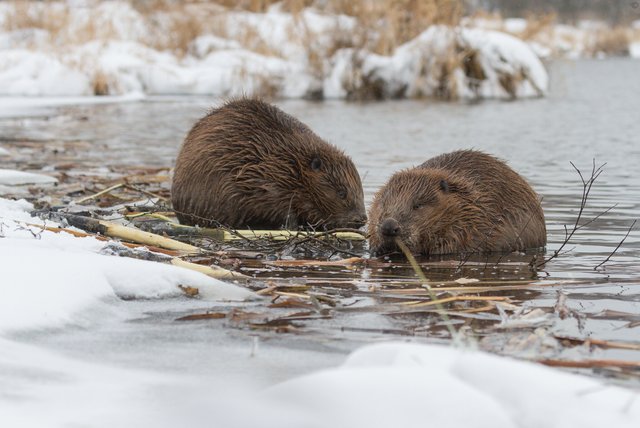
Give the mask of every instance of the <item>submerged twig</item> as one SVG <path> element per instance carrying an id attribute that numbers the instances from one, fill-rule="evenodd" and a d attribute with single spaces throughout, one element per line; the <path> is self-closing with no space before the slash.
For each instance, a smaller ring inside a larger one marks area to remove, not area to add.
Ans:
<path id="1" fill-rule="evenodd" d="M 427 290 L 432 301 L 436 302 L 435 305 L 451 336 L 451 338 L 455 340 L 457 336 L 457 332 L 454 327 L 441 302 L 439 302 L 436 295 L 428 284 L 429 281 L 422 270 L 409 249 L 406 245 L 400 238 L 396 238 L 395 243 L 402 251 L 417 275 L 423 283 L 423 287 Z"/>

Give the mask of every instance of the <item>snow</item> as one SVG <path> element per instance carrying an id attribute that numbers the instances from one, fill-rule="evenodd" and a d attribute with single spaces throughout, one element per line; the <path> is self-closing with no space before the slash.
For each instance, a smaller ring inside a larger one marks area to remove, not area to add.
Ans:
<path id="1" fill-rule="evenodd" d="M 7 49 L 0 52 L 0 95 L 7 95 L 49 96 L 70 95 L 88 95 L 92 94 L 89 77 L 77 70 L 63 64 L 59 59 L 41 52 L 35 52 L 23 49 Z"/>
<path id="2" fill-rule="evenodd" d="M 0 169 L 0 185 L 13 185 L 36 184 L 45 184 L 57 182 L 57 179 L 46 175 L 6 169 Z M 0 148 L 0 155 L 8 155 L 9 153 L 5 150 Z"/>
<path id="3" fill-rule="evenodd" d="M 521 33 L 526 30 L 528 24 L 526 19 L 520 18 L 508 18 L 503 21 L 504 30 L 510 33 L 514 33 L 516 34 Z"/>
<path id="4" fill-rule="evenodd" d="M 640 58 L 640 42 L 636 42 L 631 44 L 629 49 L 629 53 L 632 58 Z"/>
<path id="5" fill-rule="evenodd" d="M 0 96 L 0 117 L 10 117 L 14 118 L 24 116 L 31 116 L 35 115 L 46 114 L 48 108 L 53 107 L 70 105 L 98 104 L 131 102 L 143 100 L 146 96 L 140 92 L 131 92 L 125 95 L 117 96 L 85 97 L 75 97 L 69 96 L 51 97 L 53 96 L 41 97 L 7 96 Z"/>
<path id="6" fill-rule="evenodd" d="M 30 217 L 28 213 L 33 207 L 25 201 L 11 201 L 0 198 L 0 258 L 3 262 L 2 281 L 0 285 L 0 332 L 57 325 L 73 322 L 77 314 L 108 299 L 124 298 L 131 299 L 141 299 L 175 297 L 182 295 L 179 284 L 198 288 L 202 299 L 242 300 L 253 297 L 253 293 L 240 287 L 217 280 L 197 272 L 165 264 L 98 254 L 106 244 L 91 237 L 80 238 L 64 233 L 53 233 L 28 224 L 43 224 L 39 219 Z M 48 221 L 46 226 L 57 226 Z"/>
<path id="7" fill-rule="evenodd" d="M 220 382 L 215 374 L 200 376 L 87 362 L 34 346 L 0 338 L 0 367 L 11 371 L 1 371 L 0 417 L 7 426 L 36 427 L 84 426 L 89 427 L 131 426 L 160 428 L 176 426 L 240 428 L 250 426 L 292 428 L 304 427 L 369 428 L 400 426 L 409 428 L 425 426 L 483 428 L 591 427 L 613 426 L 617 428 L 636 427 L 640 419 L 640 398 L 637 391 L 604 384 L 600 381 L 527 362 L 519 361 L 467 349 L 411 343 L 381 343 L 362 347 L 348 356 L 342 365 L 296 377 L 263 389 L 249 383 L 231 384 Z M 247 361 L 248 371 L 260 369 Z"/>
<path id="8" fill-rule="evenodd" d="M 483 64 L 483 70 L 488 73 L 487 82 L 482 84 L 481 91 L 484 97 L 499 97 L 505 93 L 499 82 L 501 76 L 508 75 L 513 76 L 524 75 L 523 81 L 517 86 L 517 97 L 523 97 L 540 95 L 546 92 L 548 88 L 548 75 L 543 65 L 531 49 L 525 48 L 525 43 L 514 37 L 504 33 L 474 29 L 467 29 L 462 35 L 468 46 L 473 49 L 477 49 L 480 53 L 480 60 Z"/>
<path id="9" fill-rule="evenodd" d="M 305 414 L 310 426 L 357 427 L 386 427 L 390 426 L 423 427 L 426 423 L 439 427 L 557 427 L 578 426 L 582 428 L 603 426 L 636 427 L 640 421 L 640 398 L 636 391 L 604 385 L 600 381 L 527 362 L 510 359 L 476 351 L 441 346 L 400 343 L 385 343 L 364 347 L 354 352 L 341 367 L 315 373 L 285 382 L 268 390 L 267 396 L 277 398 Z"/>

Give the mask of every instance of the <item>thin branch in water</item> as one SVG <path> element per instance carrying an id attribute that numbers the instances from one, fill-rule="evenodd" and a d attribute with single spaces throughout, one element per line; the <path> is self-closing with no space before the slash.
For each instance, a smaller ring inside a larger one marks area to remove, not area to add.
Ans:
<path id="1" fill-rule="evenodd" d="M 428 284 L 429 282 L 421 268 L 404 242 L 399 237 L 394 240 L 396 244 L 402 251 L 417 275 L 422 282 L 422 286 L 427 290 L 432 301 L 436 304 L 437 312 L 442 318 L 451 336 L 452 340 L 456 340 L 458 336 L 456 331 L 451 322 L 451 320 L 447 314 L 444 307 L 436 295 Z"/>
<path id="2" fill-rule="evenodd" d="M 604 215 L 608 213 L 618 206 L 618 204 L 616 203 L 604 211 L 593 217 L 593 218 L 579 226 L 578 229 L 579 230 L 585 227 L 594 222 Z"/>
<path id="3" fill-rule="evenodd" d="M 611 259 L 611 258 L 617 251 L 622 245 L 631 232 L 637 221 L 638 220 L 634 220 L 631 225 L 627 231 L 625 235 L 615 248 L 603 262 L 594 267 L 594 270 L 597 270 Z"/>
<path id="4" fill-rule="evenodd" d="M 594 183 L 602 173 L 606 163 L 596 167 L 595 159 L 594 158 L 591 174 L 587 180 L 573 162 L 569 162 L 579 175 L 583 187 L 581 200 L 579 210 L 571 231 L 565 224 L 565 237 L 559 248 L 554 251 L 552 255 L 544 259 L 536 265 L 536 268 L 540 268 L 550 261 L 556 258 L 560 255 L 575 233 L 587 224 L 591 223 L 595 219 L 592 219 L 584 225 L 580 225 L 591 189 Z M 604 211 L 607 212 L 611 210 L 611 208 Z M 605 213 L 602 213 L 596 217 L 599 217 Z"/>

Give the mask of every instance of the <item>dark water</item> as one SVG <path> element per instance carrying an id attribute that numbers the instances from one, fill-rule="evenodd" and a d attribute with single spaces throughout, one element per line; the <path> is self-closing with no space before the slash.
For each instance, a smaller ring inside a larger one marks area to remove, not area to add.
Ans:
<path id="1" fill-rule="evenodd" d="M 473 319 L 466 324 L 478 332 L 488 349 L 532 357 L 510 346 L 518 341 L 518 333 L 527 336 L 568 336 L 640 344 L 640 242 L 640 232 L 634 229 L 604 267 L 593 270 L 610 255 L 625 236 L 633 220 L 640 218 L 640 180 L 637 166 L 640 154 L 640 61 L 627 60 L 556 62 L 549 65 L 552 83 L 548 98 L 510 102 L 444 103 L 427 100 L 358 104 L 335 101 L 315 102 L 288 99 L 276 103 L 308 124 L 322 137 L 344 149 L 353 159 L 362 174 L 367 204 L 375 192 L 394 171 L 420 163 L 437 154 L 463 148 L 475 148 L 499 156 L 530 181 L 537 192 L 542 195 L 549 236 L 548 256 L 563 243 L 566 227 L 571 228 L 580 207 L 582 184 L 572 162 L 588 180 L 593 166 L 605 165 L 589 196 L 582 223 L 594 220 L 579 230 L 564 249 L 569 251 L 548 263 L 542 271 L 533 274 L 526 264 L 529 258 L 510 257 L 511 264 L 493 268 L 492 262 L 477 260 L 460 271 L 455 260 L 426 263 L 426 274 L 443 280 L 474 276 L 486 281 L 492 278 L 504 287 L 531 282 L 524 291 L 505 288 L 490 294 L 506 296 L 523 309 L 540 308 L 550 314 L 560 291 L 567 295 L 566 306 L 576 312 L 565 320 L 556 319 L 538 331 L 530 326 L 521 331 L 491 330 L 500 316 Z M 3 138 L 45 140 L 50 148 L 69 140 L 79 144 L 61 162 L 76 158 L 96 167 L 119 165 L 172 165 L 181 140 L 194 121 L 219 101 L 202 98 L 159 98 L 142 102 L 56 108 L 32 117 L 0 119 L 0 128 Z M 316 348 L 341 352 L 365 341 L 399 338 L 405 334 L 438 337 L 443 329 L 431 331 L 427 326 L 432 320 L 428 314 L 379 315 L 376 305 L 387 302 L 385 293 L 371 297 L 370 288 L 407 280 L 414 275 L 406 266 L 395 269 L 384 264 L 361 268 L 312 271 L 305 269 L 257 273 L 264 277 L 296 279 L 297 283 L 332 282 L 337 296 L 360 303 L 330 319 L 305 323 L 309 331 L 319 332 L 316 337 L 265 335 L 267 341 L 288 347 Z M 640 351 L 611 349 L 579 350 L 560 347 L 551 357 L 640 360 Z M 112 334 L 98 335 L 61 332 L 57 339 L 43 338 L 34 339 L 81 349 L 85 340 L 105 349 L 115 340 Z M 191 337 L 193 346 L 206 347 L 208 325 L 171 326 L 173 337 Z M 149 342 L 154 349 L 171 346 L 173 342 L 151 335 L 133 348 L 133 354 L 142 354 Z M 145 328 L 154 329 L 154 321 L 168 310 L 165 303 L 161 309 L 148 301 L 140 311 L 153 314 Z M 136 326 L 118 327 L 125 336 L 134 336 Z M 112 359 L 128 360 L 124 350 Z M 358 311 L 359 305 L 372 309 Z"/>

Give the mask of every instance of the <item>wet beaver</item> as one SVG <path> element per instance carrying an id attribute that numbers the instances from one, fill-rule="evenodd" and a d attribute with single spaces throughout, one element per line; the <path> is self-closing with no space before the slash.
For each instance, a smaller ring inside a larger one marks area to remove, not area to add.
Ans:
<path id="1" fill-rule="evenodd" d="M 543 212 L 537 195 L 525 180 L 502 161 L 490 155 L 478 151 L 463 150 L 437 156 L 414 168 L 398 172 L 377 192 L 369 212 L 370 247 L 376 254 L 396 250 L 395 238 L 399 236 L 413 253 L 429 255 L 478 252 L 506 252 L 546 246 L 546 230 Z"/>
<path id="2" fill-rule="evenodd" d="M 213 110 L 195 124 L 186 137 L 177 159 L 172 186 L 172 202 L 180 223 L 204 226 L 224 225 L 234 228 L 268 229 L 305 227 L 309 226 L 326 228 L 359 227 L 365 224 L 366 218 L 361 180 L 353 163 L 343 152 L 321 139 L 306 125 L 274 106 L 255 99 L 237 99 Z"/>

